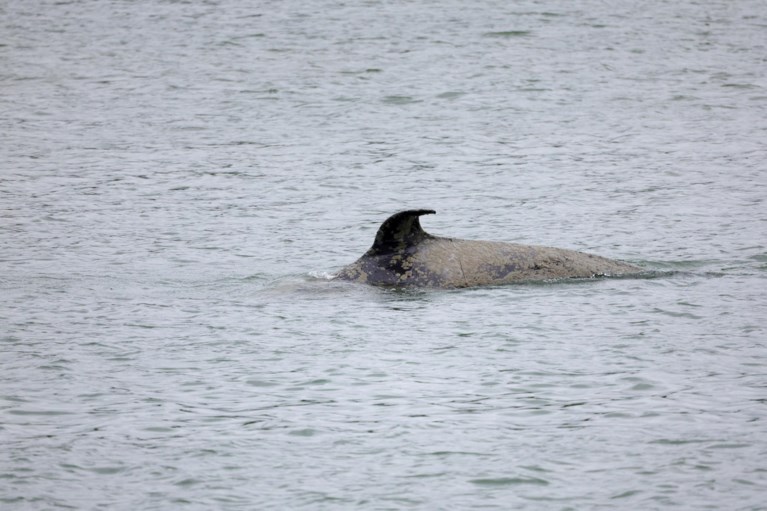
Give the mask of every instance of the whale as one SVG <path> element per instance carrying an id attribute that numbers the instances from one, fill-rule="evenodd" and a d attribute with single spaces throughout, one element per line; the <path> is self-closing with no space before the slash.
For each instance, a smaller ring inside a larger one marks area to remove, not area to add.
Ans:
<path id="1" fill-rule="evenodd" d="M 419 217 L 437 213 L 431 209 L 414 209 L 398 212 L 384 221 L 377 231 L 373 245 L 356 261 L 337 272 L 335 279 L 378 286 L 396 287 L 463 288 L 566 279 L 589 279 L 599 277 L 615 277 L 639 274 L 642 269 L 629 263 L 568 249 L 492 241 L 478 241 L 435 236 L 424 231 L 420 224 Z"/>

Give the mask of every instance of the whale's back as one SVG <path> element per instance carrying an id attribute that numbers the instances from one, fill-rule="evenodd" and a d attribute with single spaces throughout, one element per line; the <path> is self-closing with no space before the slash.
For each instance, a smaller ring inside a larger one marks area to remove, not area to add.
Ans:
<path id="1" fill-rule="evenodd" d="M 626 275 L 641 272 L 640 268 L 626 263 L 572 250 L 532 245 L 435 237 L 422 230 L 417 218 L 424 214 L 432 214 L 434 210 L 411 210 L 398 213 L 386 220 L 379 229 L 373 246 L 359 259 L 339 272 L 336 278 L 375 285 L 394 286 L 414 286 L 448 288 L 507 284 L 516 282 Z"/>

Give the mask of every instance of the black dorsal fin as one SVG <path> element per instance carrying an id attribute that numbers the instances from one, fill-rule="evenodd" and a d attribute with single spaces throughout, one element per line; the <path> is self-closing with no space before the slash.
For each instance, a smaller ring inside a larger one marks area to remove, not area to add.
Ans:
<path id="1" fill-rule="evenodd" d="M 429 214 L 435 214 L 436 211 L 428 209 L 419 209 L 417 210 L 409 210 L 396 213 L 383 222 L 378 231 L 373 245 L 366 255 L 375 255 L 400 252 L 410 246 L 417 244 L 423 240 L 432 236 L 425 232 L 422 228 L 419 221 L 419 216 Z"/>

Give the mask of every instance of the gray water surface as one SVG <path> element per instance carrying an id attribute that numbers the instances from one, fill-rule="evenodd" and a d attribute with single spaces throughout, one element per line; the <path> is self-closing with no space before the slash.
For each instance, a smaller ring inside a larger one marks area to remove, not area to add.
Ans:
<path id="1" fill-rule="evenodd" d="M 370 1 L 63 2 L 6 0 L 0 7 L 0 507 L 9 509 L 574 509 L 767 510 L 767 5 L 756 0 L 698 2 Z M 333 272 L 363 254 L 386 216 L 414 206 L 437 209 L 422 225 L 435 235 L 549 245 L 623 259 L 657 273 L 654 278 L 593 280 L 462 290 L 386 290 L 330 281 Z"/>

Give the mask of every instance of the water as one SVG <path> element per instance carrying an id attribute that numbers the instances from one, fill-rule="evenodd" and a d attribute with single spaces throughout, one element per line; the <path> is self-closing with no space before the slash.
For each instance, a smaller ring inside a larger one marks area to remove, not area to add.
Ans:
<path id="1" fill-rule="evenodd" d="M 0 6 L 0 443 L 0 501 L 2 509 L 767 509 L 767 340 L 767 207 L 767 8 L 762 1 L 666 2 L 347 2 L 79 2 L 7 1 Z M 383 290 L 328 281 L 327 276 L 368 249 L 379 223 L 396 210 L 414 207 L 437 209 L 422 225 L 436 235 L 559 246 L 627 260 L 662 273 L 659 278 L 602 280 L 452 291 Z"/>

